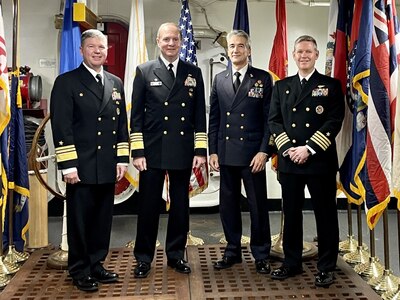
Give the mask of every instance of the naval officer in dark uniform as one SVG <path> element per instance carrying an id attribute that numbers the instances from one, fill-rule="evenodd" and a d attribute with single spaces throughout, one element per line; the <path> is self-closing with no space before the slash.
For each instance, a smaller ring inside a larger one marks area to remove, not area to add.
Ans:
<path id="1" fill-rule="evenodd" d="M 169 187 L 170 205 L 165 249 L 169 266 L 182 273 L 191 273 L 190 267 L 184 259 L 184 255 L 189 225 L 189 184 L 192 167 L 204 167 L 207 151 L 204 85 L 201 70 L 192 64 L 179 60 L 179 54 L 181 43 L 181 34 L 177 25 L 173 23 L 165 23 L 160 26 L 157 36 L 157 43 L 161 53 L 158 59 L 147 62 L 137 67 L 136 74 L 133 85 L 131 121 L 131 147 L 134 166 L 140 171 L 139 190 L 139 206 L 134 254 L 137 264 L 134 270 L 134 277 L 139 278 L 147 277 L 154 257 L 159 221 L 159 202 L 161 198 L 166 173 L 169 179 Z"/>
<path id="2" fill-rule="evenodd" d="M 62 171 L 66 186 L 68 245 L 68 269 L 74 283 L 79 289 L 87 291 L 97 291 L 99 282 L 106 283 L 118 281 L 118 274 L 108 271 L 101 265 L 108 253 L 111 229 L 115 182 L 121 179 L 125 174 L 129 160 L 129 149 L 127 120 L 123 86 L 122 82 L 119 78 L 104 70 L 103 65 L 107 56 L 107 39 L 99 30 L 86 30 L 81 37 L 81 53 L 83 57 L 83 63 L 76 69 L 58 76 L 52 90 L 50 108 L 52 130 L 58 166 Z"/>
<path id="3" fill-rule="evenodd" d="M 251 53 L 250 41 L 246 32 L 239 30 L 235 30 L 227 35 L 228 53 L 232 63 L 232 67 L 216 75 L 213 85 L 211 96 L 211 105 L 209 123 L 209 149 L 210 157 L 209 162 L 212 169 L 220 172 L 220 215 L 227 243 L 222 260 L 215 262 L 214 267 L 218 269 L 230 268 L 233 264 L 242 262 L 241 242 L 242 226 L 240 202 L 241 198 L 241 181 L 243 180 L 249 206 L 251 226 L 250 248 L 254 258 L 257 272 L 265 274 L 270 273 L 270 266 L 268 261 L 271 245 L 269 219 L 267 204 L 267 194 L 265 164 L 275 149 L 270 139 L 270 132 L 268 126 L 268 116 L 272 86 L 271 77 L 267 72 L 250 66 L 248 60 Z"/>
<path id="4" fill-rule="evenodd" d="M 295 42 L 293 57 L 298 67 L 298 74 L 279 81 L 275 85 L 272 96 L 269 119 L 269 123 L 278 151 L 278 176 L 282 191 L 284 219 L 283 239 L 284 263 L 270 274 L 273 279 L 282 279 L 302 273 L 302 252 L 303 246 L 302 207 L 304 203 L 304 190 L 306 185 L 310 193 L 316 220 L 318 243 L 318 272 L 315 278 L 315 285 L 320 286 L 328 286 L 333 283 L 338 252 L 339 234 L 336 201 L 336 176 L 338 165 L 335 138 L 340 130 L 344 115 L 344 98 L 339 81 L 330 77 L 320 74 L 315 68 L 315 63 L 319 55 L 315 39 L 310 36 L 301 36 Z"/>

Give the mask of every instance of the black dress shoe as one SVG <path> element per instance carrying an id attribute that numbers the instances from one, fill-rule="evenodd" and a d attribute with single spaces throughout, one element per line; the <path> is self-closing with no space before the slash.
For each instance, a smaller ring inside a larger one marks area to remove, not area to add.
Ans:
<path id="1" fill-rule="evenodd" d="M 191 269 L 185 260 L 181 259 L 177 260 L 168 260 L 167 264 L 168 266 L 173 268 L 178 272 L 186 274 L 191 273 Z"/>
<path id="2" fill-rule="evenodd" d="M 276 269 L 271 272 L 271 277 L 272 279 L 283 280 L 289 277 L 292 277 L 299 274 L 303 273 L 303 272 L 302 268 L 293 268 L 285 266 L 282 265 L 282 266 Z"/>
<path id="3" fill-rule="evenodd" d="M 265 259 L 260 259 L 262 260 L 256 260 L 255 263 L 256 271 L 261 274 L 269 274 L 271 270 L 270 265 Z"/>
<path id="4" fill-rule="evenodd" d="M 235 264 L 243 262 L 241 257 L 235 257 L 223 256 L 222 260 L 220 260 L 214 263 L 214 268 L 218 270 L 226 269 L 231 267 Z"/>
<path id="5" fill-rule="evenodd" d="M 73 279 L 73 284 L 80 290 L 90 292 L 98 291 L 98 282 L 93 278 L 89 276 L 84 277 L 79 279 Z"/>
<path id="6" fill-rule="evenodd" d="M 332 272 L 318 272 L 316 276 L 315 277 L 315 285 L 319 287 L 329 287 L 334 281 L 334 273 Z"/>
<path id="7" fill-rule="evenodd" d="M 110 283 L 117 282 L 119 277 L 119 276 L 117 273 L 111 272 L 102 268 L 98 270 L 97 270 L 92 273 L 93 278 L 97 281 L 101 283 Z"/>
<path id="8" fill-rule="evenodd" d="M 134 277 L 137 278 L 145 278 L 147 277 L 149 273 L 151 268 L 151 264 L 150 263 L 142 262 L 139 261 L 134 269 Z"/>

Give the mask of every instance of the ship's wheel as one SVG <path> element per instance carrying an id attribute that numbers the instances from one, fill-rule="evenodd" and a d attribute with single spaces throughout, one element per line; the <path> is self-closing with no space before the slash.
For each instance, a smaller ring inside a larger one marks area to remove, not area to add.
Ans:
<path id="1" fill-rule="evenodd" d="M 61 171 L 58 170 L 54 148 L 51 141 L 51 134 L 45 131 L 49 129 L 48 123 L 50 119 L 49 113 L 42 121 L 35 133 L 32 142 L 32 146 L 29 155 L 29 159 L 30 167 L 34 172 L 37 178 L 42 185 L 54 196 L 61 199 L 65 199 L 65 184 L 62 179 Z M 123 202 L 131 197 L 135 191 L 135 189 L 125 177 L 115 185 L 115 193 L 114 204 L 118 204 Z M 47 169 L 48 173 L 47 180 L 42 176 L 43 172 L 40 170 Z M 45 138 L 45 144 L 38 142 L 43 139 L 43 135 Z"/>

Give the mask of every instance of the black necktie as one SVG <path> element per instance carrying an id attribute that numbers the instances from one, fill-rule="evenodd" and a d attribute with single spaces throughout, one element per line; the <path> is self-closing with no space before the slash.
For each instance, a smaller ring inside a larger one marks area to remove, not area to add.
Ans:
<path id="1" fill-rule="evenodd" d="M 172 78 L 173 79 L 175 79 L 175 75 L 173 71 L 173 65 L 171 62 L 168 66 L 168 71 L 170 75 Z"/>
<path id="2" fill-rule="evenodd" d="M 301 81 L 301 88 L 303 89 L 307 82 L 307 79 L 305 78 L 304 77 Z"/>
<path id="3" fill-rule="evenodd" d="M 236 78 L 234 82 L 234 88 L 235 94 L 239 88 L 241 81 L 240 83 L 240 79 L 241 73 L 240 72 L 236 72 L 233 74 L 237 77 Z"/>
<path id="4" fill-rule="evenodd" d="M 103 91 L 103 89 L 102 76 L 99 74 L 97 74 L 96 77 L 98 85 L 101 91 Z"/>

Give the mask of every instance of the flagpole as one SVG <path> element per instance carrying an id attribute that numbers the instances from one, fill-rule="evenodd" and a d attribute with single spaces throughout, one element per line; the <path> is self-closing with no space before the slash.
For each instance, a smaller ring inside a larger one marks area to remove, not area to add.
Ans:
<path id="1" fill-rule="evenodd" d="M 384 247 L 384 270 L 382 275 L 378 277 L 371 278 L 368 283 L 378 294 L 396 292 L 399 284 L 397 277 L 392 273 L 394 272 L 390 269 L 389 252 L 389 248 L 388 225 L 388 212 L 387 206 L 383 212 L 383 231 L 384 237 L 383 235 Z"/>
<path id="2" fill-rule="evenodd" d="M 29 254 L 25 252 L 18 252 L 15 248 L 13 237 L 13 223 L 14 201 L 14 187 L 12 183 L 12 186 L 9 186 L 8 194 L 9 212 L 9 231 L 8 229 L 9 237 L 9 248 L 4 260 L 12 264 L 22 262 L 28 260 Z M 13 0 L 13 40 L 12 63 L 12 72 L 17 72 L 17 54 L 18 26 L 19 12 L 18 8 L 19 0 Z M 11 166 L 14 167 L 14 165 Z"/>
<path id="3" fill-rule="evenodd" d="M 353 265 L 361 263 L 363 264 L 368 262 L 369 260 L 370 255 L 369 254 L 366 250 L 368 249 L 366 245 L 363 243 L 362 236 L 362 216 L 361 205 L 357 205 L 357 217 L 358 239 L 358 245 L 356 251 L 351 252 L 344 255 L 343 258 L 346 262 Z"/>
<path id="4" fill-rule="evenodd" d="M 372 278 L 381 276 L 383 273 L 384 267 L 379 263 L 379 259 L 376 255 L 375 248 L 375 234 L 374 229 L 370 229 L 370 254 L 369 261 L 366 263 L 361 263 L 357 264 L 354 268 L 355 272 L 357 273 L 364 278 L 364 279 L 369 280 Z"/>

